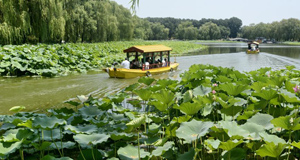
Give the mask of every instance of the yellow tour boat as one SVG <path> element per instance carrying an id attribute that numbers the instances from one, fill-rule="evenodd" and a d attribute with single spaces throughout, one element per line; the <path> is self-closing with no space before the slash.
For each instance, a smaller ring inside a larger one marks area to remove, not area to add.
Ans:
<path id="1" fill-rule="evenodd" d="M 115 65 L 113 67 L 104 69 L 102 70 L 108 73 L 110 77 L 117 78 L 132 78 L 146 76 L 154 75 L 172 71 L 177 69 L 179 65 L 180 64 L 175 62 L 173 63 L 170 62 L 170 52 L 172 48 L 162 45 L 148 45 L 144 46 L 134 46 L 124 50 L 125 53 L 127 54 L 126 59 L 130 61 L 130 68 L 116 68 Z"/>
<path id="2" fill-rule="evenodd" d="M 252 41 L 248 43 L 248 49 L 246 51 L 247 54 L 256 54 L 260 52 L 259 47 L 259 43 L 255 41 Z"/>

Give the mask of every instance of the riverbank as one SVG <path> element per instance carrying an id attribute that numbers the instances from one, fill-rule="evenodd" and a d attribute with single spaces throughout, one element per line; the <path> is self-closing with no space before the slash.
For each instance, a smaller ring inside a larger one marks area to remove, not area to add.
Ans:
<path id="1" fill-rule="evenodd" d="M 300 42 L 283 42 L 283 44 L 294 45 L 300 45 Z"/>
<path id="2" fill-rule="evenodd" d="M 7 45 L 0 48 L 0 75 L 5 76 L 43 76 L 48 77 L 61 76 L 76 72 L 82 73 L 91 70 L 95 70 L 110 66 L 114 62 L 120 62 L 124 59 L 125 55 L 122 51 L 125 49 L 135 45 L 145 45 L 162 44 L 172 48 L 171 54 L 181 55 L 186 53 L 208 49 L 207 46 L 196 44 L 191 41 L 120 41 L 118 42 L 92 43 L 64 44 L 58 44 L 48 45 L 44 44 L 32 45 Z"/>

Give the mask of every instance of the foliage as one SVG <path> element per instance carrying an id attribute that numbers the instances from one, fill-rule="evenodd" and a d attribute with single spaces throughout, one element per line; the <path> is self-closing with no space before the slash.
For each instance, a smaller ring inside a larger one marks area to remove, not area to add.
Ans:
<path id="1" fill-rule="evenodd" d="M 22 159 L 29 157 L 33 159 L 130 159 L 244 159 L 262 159 L 266 158 L 287 159 L 299 159 L 300 121 L 299 115 L 300 91 L 291 89 L 300 83 L 299 79 L 300 71 L 289 68 L 275 71 L 265 68 L 247 73 L 241 73 L 231 68 L 225 68 L 208 65 L 192 65 L 190 69 L 182 74 L 180 81 L 170 80 L 157 80 L 149 78 L 141 78 L 139 82 L 112 96 L 104 97 L 100 99 L 78 97 L 81 103 L 69 103 L 80 109 L 51 109 L 46 113 L 19 112 L 13 115 L 4 115 L 0 117 L 1 122 L 0 155 L 2 159 Z M 129 108 L 126 103 L 133 99 L 137 100 Z M 283 81 L 279 81 L 279 74 Z M 156 87 L 155 91 L 150 88 Z"/>
<path id="2" fill-rule="evenodd" d="M 48 45 L 44 44 L 32 45 L 7 45 L 0 47 L 0 75 L 7 76 L 24 76 L 22 75 L 30 76 L 34 75 L 50 77 L 60 75 L 65 75 L 71 72 L 86 72 L 89 70 L 94 70 L 106 67 L 110 67 L 113 62 L 121 63 L 125 55 L 122 51 L 125 49 L 135 45 L 140 45 L 163 44 L 174 49 L 171 53 L 181 54 L 196 50 L 206 49 L 203 45 L 196 44 L 188 42 L 172 41 L 125 41 L 123 42 L 112 42 L 88 44 L 83 44 L 79 43 L 75 44 L 70 43 L 58 45 L 60 44 Z"/>

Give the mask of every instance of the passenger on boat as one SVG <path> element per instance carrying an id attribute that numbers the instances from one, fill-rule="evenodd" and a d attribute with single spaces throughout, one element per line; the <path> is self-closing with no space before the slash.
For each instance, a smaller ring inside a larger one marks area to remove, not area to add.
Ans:
<path id="1" fill-rule="evenodd" d="M 134 59 L 132 65 L 133 63 L 133 69 L 135 69 L 139 68 L 139 63 L 138 58 L 136 58 Z"/>
<path id="2" fill-rule="evenodd" d="M 149 65 L 150 65 L 148 61 L 146 61 L 145 64 L 145 69 L 148 70 L 149 69 Z"/>
<path id="3" fill-rule="evenodd" d="M 162 65 L 163 67 L 167 66 L 166 63 L 167 65 L 166 60 L 166 58 L 162 60 Z"/>
<path id="4" fill-rule="evenodd" d="M 124 58 L 126 59 L 121 63 L 122 68 L 129 69 L 130 69 L 130 61 L 129 63 L 128 58 Z"/>

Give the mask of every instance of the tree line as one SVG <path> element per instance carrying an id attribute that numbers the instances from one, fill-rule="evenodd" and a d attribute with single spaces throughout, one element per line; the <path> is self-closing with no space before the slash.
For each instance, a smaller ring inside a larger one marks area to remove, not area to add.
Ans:
<path id="1" fill-rule="evenodd" d="M 300 39 L 300 19 L 291 18 L 289 19 L 284 19 L 280 21 L 276 21 L 271 23 L 267 23 L 251 24 L 248 26 L 244 26 L 241 28 L 240 37 L 251 39 L 254 39 L 258 37 L 264 37 L 264 38 L 272 40 L 273 39 L 277 41 L 299 41 Z"/>
<path id="2" fill-rule="evenodd" d="M 113 1 L 107 0 L 17 0 L 0 0 L 0 45 L 9 44 L 40 43 L 59 43 L 63 40 L 67 42 L 97 42 L 127 40 L 137 39 L 148 40 L 165 40 L 169 39 L 192 40 L 207 40 L 222 39 L 240 37 L 251 39 L 258 37 L 265 37 L 269 39 L 275 39 L 279 41 L 294 40 L 299 40 L 300 32 L 299 19 L 290 19 L 268 24 L 260 23 L 256 25 L 242 26 L 242 21 L 238 18 L 234 17 L 227 19 L 203 19 L 199 20 L 168 18 L 140 18 L 132 14 L 130 10 L 120 5 Z"/>

